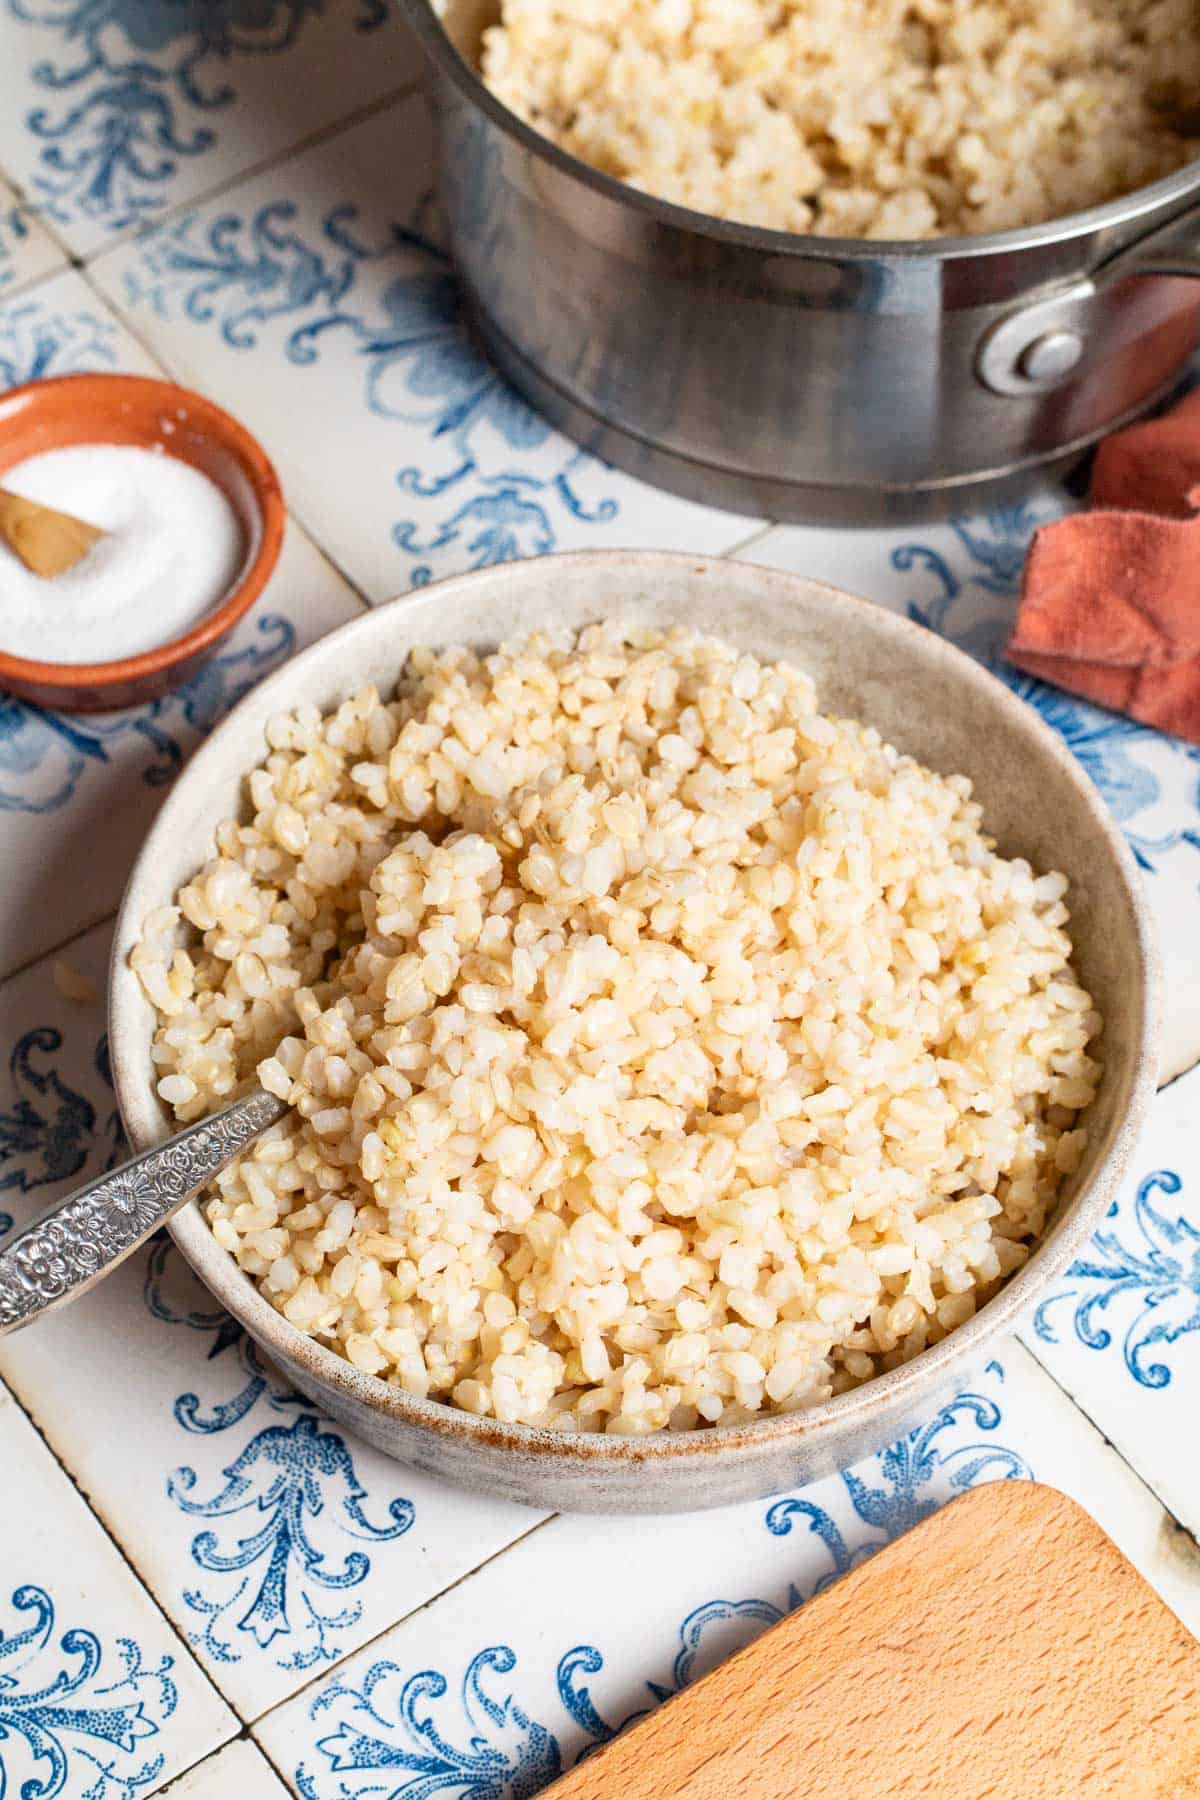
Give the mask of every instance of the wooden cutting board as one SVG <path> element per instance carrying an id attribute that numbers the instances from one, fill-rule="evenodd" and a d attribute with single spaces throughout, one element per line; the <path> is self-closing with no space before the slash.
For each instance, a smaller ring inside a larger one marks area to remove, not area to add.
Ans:
<path id="1" fill-rule="evenodd" d="M 1200 1795 L 1200 1646 L 1085 1512 L 1058 1491 L 1024 1481 L 991 1483 L 962 1496 L 865 1563 L 551 1786 L 553 1800 L 900 1800 L 1175 1800 Z"/>

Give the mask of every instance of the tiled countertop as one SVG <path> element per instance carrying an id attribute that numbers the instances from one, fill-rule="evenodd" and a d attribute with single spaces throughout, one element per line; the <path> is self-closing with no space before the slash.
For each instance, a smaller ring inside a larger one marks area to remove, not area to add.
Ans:
<path id="1" fill-rule="evenodd" d="M 1036 1477 L 1077 1495 L 1194 1631 L 1200 1632 L 1200 1139 L 1200 752 L 1006 674 L 1070 743 L 1133 844 L 1162 932 L 1169 980 L 1164 1085 L 1129 1184 L 1088 1253 L 971 1392 L 869 1463 L 777 1501 L 655 1523 L 548 1517 L 441 1488 L 349 1438 L 283 1387 L 161 1240 L 77 1306 L 0 1345 L 0 1793 L 70 1800 L 303 1796 L 308 1800 L 502 1800 L 531 1793 L 578 1757 L 957 1491 L 983 1480 Z M 103 976 L 111 920 L 135 847 L 188 750 L 245 689 L 304 642 L 414 583 L 507 557 L 589 545 L 654 545 L 730 554 L 827 578 L 900 610 L 992 661 L 1009 619 L 1029 531 L 1070 502 L 1050 489 L 1011 509 L 903 532 L 808 531 L 698 508 L 611 471 L 548 428 L 506 388 L 466 341 L 431 199 L 430 147 L 415 52 L 382 0 L 241 0 L 168 8 L 153 0 L 0 0 L 0 386 L 86 368 L 164 371 L 205 391 L 243 417 L 277 459 L 292 512 L 284 556 L 265 596 L 218 660 L 182 693 L 139 711 L 95 719 L 44 714 L 0 700 L 0 1237 L 121 1153 L 104 1037 Z M 59 958 L 93 979 L 95 999 L 67 1000 L 54 977 Z"/>

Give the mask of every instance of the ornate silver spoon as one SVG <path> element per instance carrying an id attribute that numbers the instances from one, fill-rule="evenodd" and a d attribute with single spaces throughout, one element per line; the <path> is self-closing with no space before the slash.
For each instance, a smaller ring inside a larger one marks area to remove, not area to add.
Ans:
<path id="1" fill-rule="evenodd" d="M 286 1103 L 259 1088 L 220 1112 L 193 1123 L 163 1143 L 135 1157 L 79 1189 L 0 1250 L 0 1337 L 52 1309 L 77 1297 L 127 1257 L 288 1110 Z"/>

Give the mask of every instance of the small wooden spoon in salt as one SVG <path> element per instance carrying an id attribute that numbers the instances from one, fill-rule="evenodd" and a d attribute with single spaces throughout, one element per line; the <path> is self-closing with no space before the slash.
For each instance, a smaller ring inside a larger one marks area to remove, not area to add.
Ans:
<path id="1" fill-rule="evenodd" d="M 33 574 L 45 578 L 54 578 L 75 566 L 106 533 L 101 529 L 75 517 L 0 488 L 0 538 Z"/>

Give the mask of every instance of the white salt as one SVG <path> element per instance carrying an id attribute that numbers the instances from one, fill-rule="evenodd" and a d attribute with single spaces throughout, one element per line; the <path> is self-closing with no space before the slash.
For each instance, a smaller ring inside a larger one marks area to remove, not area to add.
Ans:
<path id="1" fill-rule="evenodd" d="M 219 487 L 192 466 L 164 453 L 133 447 L 98 444 L 52 450 L 28 459 L 0 474 L 0 486 L 84 520 L 108 532 L 73 569 L 53 579 L 37 578 L 0 539 L 0 650 L 36 660 L 72 664 L 117 660 L 160 646 L 187 631 L 217 605 L 233 585 L 245 558 L 244 530 L 232 504 Z"/>

